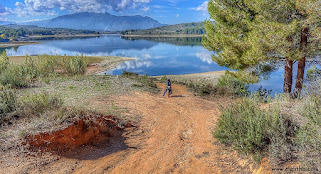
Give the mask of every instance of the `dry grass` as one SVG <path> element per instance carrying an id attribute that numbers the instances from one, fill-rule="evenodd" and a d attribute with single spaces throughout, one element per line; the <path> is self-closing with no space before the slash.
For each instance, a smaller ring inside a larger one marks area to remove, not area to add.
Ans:
<path id="1" fill-rule="evenodd" d="M 19 65 L 23 64 L 25 62 L 26 56 L 8 56 L 10 61 L 11 61 L 16 64 Z M 102 61 L 107 58 L 110 58 L 108 57 L 89 57 L 91 56 L 87 57 L 88 61 L 88 64 L 100 63 Z M 36 58 L 38 56 L 29 56 L 32 58 Z"/>
<path id="2" fill-rule="evenodd" d="M 122 58 L 122 57 L 105 56 L 89 56 L 87 57 L 88 61 L 88 65 L 93 64 L 99 63 L 105 60 L 110 60 Z M 26 58 L 26 56 L 8 56 L 10 61 L 11 61 L 16 64 L 20 65 L 24 63 Z M 36 56 L 29 56 L 32 58 L 38 57 Z M 128 58 L 128 59 L 132 60 L 129 58 Z"/>

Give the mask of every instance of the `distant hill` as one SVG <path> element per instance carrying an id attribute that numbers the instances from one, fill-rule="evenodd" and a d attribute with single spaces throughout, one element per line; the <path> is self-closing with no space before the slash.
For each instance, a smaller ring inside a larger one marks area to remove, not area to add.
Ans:
<path id="1" fill-rule="evenodd" d="M 195 22 L 193 23 L 184 23 L 180 24 L 163 26 L 150 29 L 142 30 L 127 30 L 122 32 L 123 35 L 167 35 L 192 34 L 205 34 L 204 22 Z"/>
<path id="2" fill-rule="evenodd" d="M 51 20 L 39 21 L 24 23 L 26 25 L 36 25 L 41 27 L 52 28 L 63 28 L 87 30 L 104 31 L 120 31 L 132 29 L 146 29 L 164 26 L 164 25 L 153 19 L 149 17 L 145 17 L 137 15 L 135 16 L 115 16 L 108 13 L 91 13 L 85 12 L 83 13 L 78 13 L 67 15 L 60 16 Z"/>
<path id="3" fill-rule="evenodd" d="M 0 25 L 14 24 L 16 22 L 6 21 L 0 21 Z"/>

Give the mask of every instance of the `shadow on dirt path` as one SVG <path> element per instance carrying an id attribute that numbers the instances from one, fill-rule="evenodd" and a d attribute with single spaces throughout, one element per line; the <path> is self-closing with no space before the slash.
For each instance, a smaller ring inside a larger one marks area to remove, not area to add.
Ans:
<path id="1" fill-rule="evenodd" d="M 123 132 L 121 131 L 108 140 L 104 142 L 102 142 L 98 144 L 89 145 L 78 148 L 74 150 L 70 150 L 63 152 L 58 152 L 55 154 L 66 158 L 81 160 L 96 160 L 114 153 L 128 149 L 129 147 L 124 143 L 125 139 L 126 138 L 122 137 Z"/>

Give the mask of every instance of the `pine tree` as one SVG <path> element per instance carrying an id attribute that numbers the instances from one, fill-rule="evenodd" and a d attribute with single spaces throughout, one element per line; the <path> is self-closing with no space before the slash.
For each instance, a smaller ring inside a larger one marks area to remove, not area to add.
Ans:
<path id="1" fill-rule="evenodd" d="M 211 19 L 215 21 L 214 26 L 210 20 L 205 21 L 205 26 L 207 34 L 203 39 L 203 44 L 208 50 L 217 52 L 213 56 L 213 60 L 220 65 L 229 67 L 233 69 L 242 70 L 260 64 L 262 64 L 270 60 L 286 60 L 285 66 L 284 93 L 290 93 L 292 88 L 292 77 L 293 61 L 299 60 L 298 66 L 299 66 L 295 91 L 296 95 L 301 92 L 304 73 L 305 59 L 308 56 L 312 56 L 320 51 L 319 43 L 320 43 L 320 0 L 310 0 L 302 2 L 294 0 L 258 0 L 254 1 L 248 0 L 210 0 L 208 8 Z"/>

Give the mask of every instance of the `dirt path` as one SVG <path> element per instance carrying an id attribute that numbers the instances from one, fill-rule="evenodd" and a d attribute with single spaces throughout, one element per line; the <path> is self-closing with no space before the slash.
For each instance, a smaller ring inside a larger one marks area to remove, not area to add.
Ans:
<path id="1" fill-rule="evenodd" d="M 166 98 L 161 95 L 152 95 L 145 93 L 137 93 L 133 96 L 124 96 L 117 99 L 118 105 L 125 106 L 129 108 L 132 112 L 142 116 L 138 127 L 126 131 L 123 136 L 126 138 L 125 143 L 128 147 L 126 150 L 119 151 L 99 159 L 85 162 L 75 173 L 172 173 L 220 173 L 237 172 L 248 173 L 250 169 L 248 161 L 244 160 L 239 160 L 235 152 L 232 152 L 220 145 L 213 139 L 212 132 L 219 115 L 218 105 L 218 101 L 213 102 L 204 100 L 194 96 L 188 92 L 185 86 L 173 85 L 174 95 L 172 98 Z"/>
<path id="2" fill-rule="evenodd" d="M 251 160 L 243 159 L 229 148 L 219 144 L 213 137 L 212 133 L 219 116 L 219 104 L 229 102 L 222 99 L 215 101 L 204 100 L 187 91 L 185 86 L 177 85 L 173 85 L 173 98 L 167 98 L 162 96 L 162 90 L 156 95 L 145 93 L 136 93 L 131 96 L 125 96 L 114 98 L 118 106 L 125 107 L 134 115 L 139 115 L 140 119 L 136 126 L 132 128 L 127 128 L 116 138 L 105 144 L 99 145 L 99 147 L 85 147 L 70 154 L 66 153 L 55 160 L 57 161 L 45 165 L 41 170 L 34 171 L 30 173 L 79 173 L 83 174 L 92 173 L 114 173 L 118 174 L 141 173 L 251 173 L 253 164 L 249 162 Z M 158 84 L 159 89 L 164 85 Z"/>

